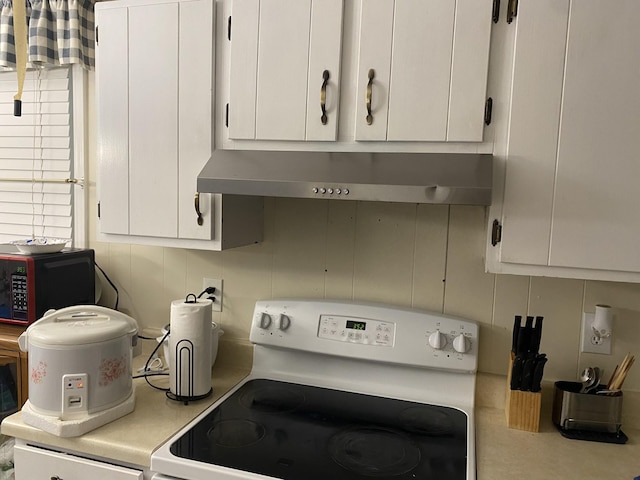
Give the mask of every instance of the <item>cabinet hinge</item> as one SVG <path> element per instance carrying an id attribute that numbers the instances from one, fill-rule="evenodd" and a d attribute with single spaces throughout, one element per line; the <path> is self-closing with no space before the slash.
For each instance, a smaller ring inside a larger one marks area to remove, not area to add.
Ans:
<path id="1" fill-rule="evenodd" d="M 491 97 L 487 98 L 485 105 L 484 117 L 484 121 L 487 126 L 491 123 L 492 117 L 492 104 L 493 102 Z"/>
<path id="2" fill-rule="evenodd" d="M 493 4 L 492 17 L 494 23 L 498 23 L 499 19 L 500 1 L 501 0 L 493 0 Z"/>
<path id="3" fill-rule="evenodd" d="M 97 207 L 97 215 L 99 219 L 101 215 L 101 206 L 100 202 L 98 202 Z"/>
<path id="4" fill-rule="evenodd" d="M 500 241 L 501 243 L 502 230 L 502 226 L 496 218 L 493 222 L 492 227 L 491 240 L 491 244 L 495 247 Z"/>
<path id="5" fill-rule="evenodd" d="M 229 103 L 226 104 L 225 121 L 225 125 L 228 129 L 229 123 Z"/>
<path id="6" fill-rule="evenodd" d="M 227 26 L 228 32 L 227 34 L 229 42 L 231 39 L 231 32 L 232 18 L 230 15 L 228 18 L 228 22 Z"/>
<path id="7" fill-rule="evenodd" d="M 517 16 L 518 4 L 518 0 L 508 0 L 507 11 L 507 15 L 506 19 L 508 24 L 512 23 L 513 19 L 513 18 Z"/>
<path id="8" fill-rule="evenodd" d="M 98 27 L 97 25 L 95 28 L 95 42 L 97 46 L 99 42 Z"/>

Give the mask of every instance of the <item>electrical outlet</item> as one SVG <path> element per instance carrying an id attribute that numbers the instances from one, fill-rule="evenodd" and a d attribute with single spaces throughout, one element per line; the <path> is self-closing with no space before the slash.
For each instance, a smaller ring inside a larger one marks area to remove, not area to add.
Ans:
<path id="1" fill-rule="evenodd" d="M 593 330 L 592 325 L 596 314 L 590 313 L 583 313 L 581 335 L 581 352 L 604 354 L 611 355 L 612 337 L 600 338 L 596 336 Z"/>
<path id="2" fill-rule="evenodd" d="M 212 308 L 213 312 L 221 312 L 223 303 L 223 279 L 214 279 L 205 277 L 203 280 L 203 290 L 209 287 L 215 287 L 215 292 L 207 297 L 215 297 L 215 301 L 213 301 Z"/>

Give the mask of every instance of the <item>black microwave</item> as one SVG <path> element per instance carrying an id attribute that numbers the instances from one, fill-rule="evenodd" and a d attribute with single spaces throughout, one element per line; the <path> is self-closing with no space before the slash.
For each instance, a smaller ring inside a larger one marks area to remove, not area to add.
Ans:
<path id="1" fill-rule="evenodd" d="M 20 254 L 14 245 L 0 245 L 0 323 L 27 325 L 42 317 L 47 310 L 85 304 L 95 304 L 95 255 L 93 249 L 65 249 L 60 252 L 29 255 Z"/>

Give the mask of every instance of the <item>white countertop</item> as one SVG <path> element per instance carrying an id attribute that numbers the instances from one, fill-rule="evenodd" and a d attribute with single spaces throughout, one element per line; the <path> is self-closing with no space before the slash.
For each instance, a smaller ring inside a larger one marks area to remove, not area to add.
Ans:
<path id="1" fill-rule="evenodd" d="M 476 410 L 476 424 L 477 480 L 498 480 L 503 479 L 536 480 L 558 478 L 565 480 L 583 480 L 587 479 L 610 480 L 631 480 L 640 475 L 640 428 L 637 415 L 639 395 L 634 392 L 625 395 L 625 402 L 629 405 L 623 405 L 623 431 L 630 439 L 623 445 L 567 439 L 561 435 L 551 420 L 553 393 L 553 383 L 544 384 L 539 432 L 535 433 L 507 428 L 504 407 L 507 380 L 503 376 L 479 374 L 478 379 Z"/>
<path id="2" fill-rule="evenodd" d="M 623 430 L 629 438 L 628 444 L 620 445 L 572 440 L 562 437 L 551 422 L 552 385 L 545 385 L 539 433 L 534 433 L 507 428 L 504 411 L 505 378 L 494 375 L 478 374 L 476 409 L 477 451 L 477 480 L 561 478 L 565 480 L 606 479 L 632 480 L 640 474 L 640 427 L 637 415 L 638 394 L 629 395 L 631 402 L 623 412 Z M 2 421 L 2 433 L 28 441 L 90 455 L 109 458 L 122 463 L 149 467 L 151 453 L 168 439 L 177 431 L 240 381 L 250 372 L 246 352 L 242 356 L 221 341 L 219 359 L 214 368 L 212 377 L 214 394 L 207 399 L 185 405 L 167 399 L 163 392 L 150 388 L 143 379 L 135 379 L 136 407 L 132 413 L 79 437 L 71 438 L 60 438 L 23 424 L 20 411 Z M 243 361 L 232 365 L 220 359 L 245 357 Z"/>

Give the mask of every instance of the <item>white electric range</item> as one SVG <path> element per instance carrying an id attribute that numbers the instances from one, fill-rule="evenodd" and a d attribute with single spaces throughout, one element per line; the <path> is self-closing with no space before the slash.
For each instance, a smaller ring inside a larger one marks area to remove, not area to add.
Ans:
<path id="1" fill-rule="evenodd" d="M 373 304 L 309 300 L 270 300 L 256 302 L 250 336 L 254 349 L 253 367 L 249 376 L 180 431 L 151 456 L 151 470 L 156 473 L 153 479 L 210 480 L 265 479 L 306 480 L 409 479 L 476 480 L 474 406 L 478 345 L 478 328 L 475 322 L 428 312 Z"/>

